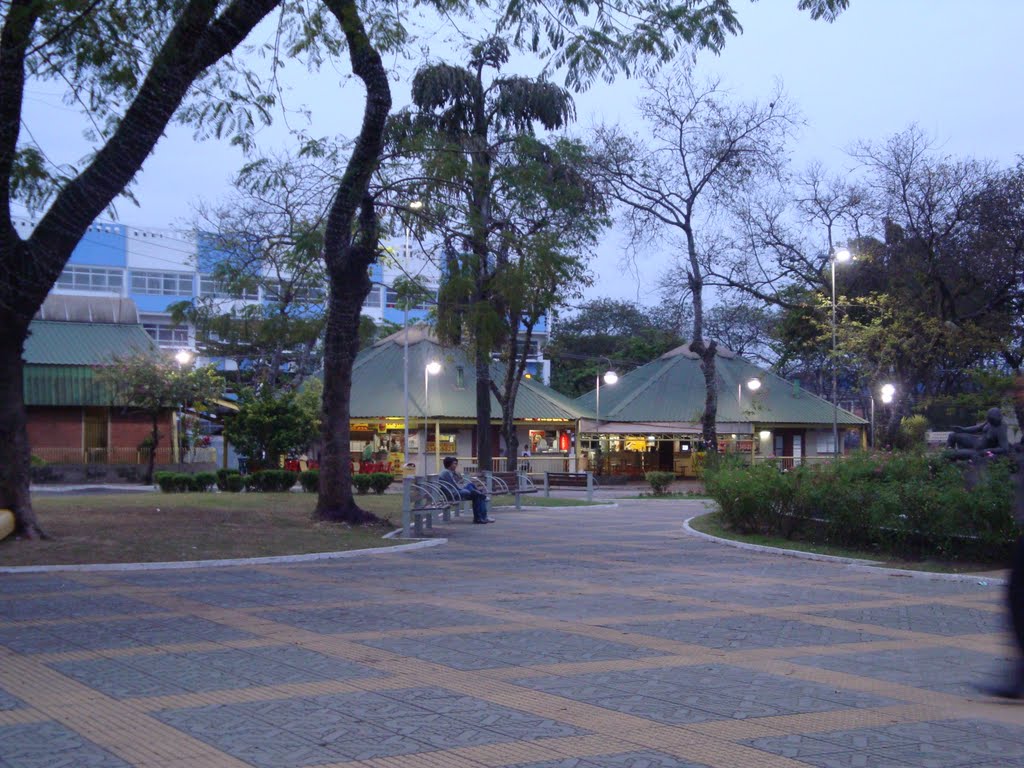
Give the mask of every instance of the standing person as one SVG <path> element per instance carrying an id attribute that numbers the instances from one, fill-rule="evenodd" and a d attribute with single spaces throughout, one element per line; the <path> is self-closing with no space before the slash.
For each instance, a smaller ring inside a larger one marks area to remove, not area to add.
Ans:
<path id="1" fill-rule="evenodd" d="M 439 481 L 445 489 L 454 494 L 458 494 L 460 498 L 471 500 L 473 511 L 473 524 L 479 524 L 494 523 L 494 519 L 489 517 L 487 507 L 487 495 L 478 489 L 475 484 L 466 480 L 458 471 L 458 459 L 452 456 L 448 456 L 443 459 L 443 469 L 439 474 Z"/>
<path id="2" fill-rule="evenodd" d="M 981 686 L 982 691 L 990 695 L 1010 699 L 1024 699 L 1024 535 L 1020 535 L 1014 547 L 1007 592 L 1007 600 L 1012 630 L 1017 647 L 1017 658 L 1009 680 L 1003 684 L 994 686 Z M 1019 528 L 1024 528 L 1024 445 L 1024 437 L 1020 445 L 1015 445 L 1010 454 L 1016 465 L 1016 470 L 1012 478 L 1014 489 L 1013 512 Z M 1014 398 L 1019 403 L 1024 403 L 1024 376 L 1015 381 Z"/>

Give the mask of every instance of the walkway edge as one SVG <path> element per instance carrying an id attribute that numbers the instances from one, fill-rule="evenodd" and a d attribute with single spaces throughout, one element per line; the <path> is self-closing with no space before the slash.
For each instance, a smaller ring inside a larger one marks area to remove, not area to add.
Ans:
<path id="1" fill-rule="evenodd" d="M 689 524 L 693 519 L 717 511 L 711 508 L 685 518 L 683 528 L 688 535 L 744 550 L 774 554 L 779 554 L 801 559 L 845 564 L 855 571 L 878 572 L 891 575 L 929 580 L 954 581 L 975 581 L 984 582 L 989 585 L 1004 585 L 1008 582 L 1002 578 L 991 578 L 968 574 L 952 574 L 889 568 L 875 561 L 827 555 L 804 551 L 772 547 L 722 538 L 696 530 Z"/>
<path id="2" fill-rule="evenodd" d="M 407 544 L 376 548 L 303 554 L 218 560 L 179 561 L 169 562 L 89 564 L 67 565 L 47 565 L 0 567 L 0 574 L 12 574 L 62 572 L 125 571 L 168 570 L 194 568 L 212 568 L 245 565 L 259 565 L 289 563 L 301 563 L 414 550 L 438 546 L 448 543 L 446 537 L 419 541 Z"/>

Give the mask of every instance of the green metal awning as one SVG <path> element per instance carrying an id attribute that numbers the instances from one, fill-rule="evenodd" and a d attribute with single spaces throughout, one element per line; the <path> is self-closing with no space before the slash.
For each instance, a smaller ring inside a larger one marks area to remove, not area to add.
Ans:
<path id="1" fill-rule="evenodd" d="M 137 354 L 154 354 L 158 352 L 157 346 L 141 326 L 136 324 L 116 324 L 42 321 L 31 322 L 29 335 L 23 354 L 25 404 L 31 406 L 104 406 L 112 404 L 110 389 L 97 379 L 94 367 L 111 363 L 114 358 Z"/>

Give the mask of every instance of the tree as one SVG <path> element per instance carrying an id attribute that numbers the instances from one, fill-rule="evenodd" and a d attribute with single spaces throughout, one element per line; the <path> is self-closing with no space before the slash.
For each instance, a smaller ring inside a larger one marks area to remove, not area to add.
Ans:
<path id="1" fill-rule="evenodd" d="M 334 182 L 333 170 L 312 158 L 264 157 L 247 164 L 235 178 L 236 195 L 215 208 L 201 206 L 198 225 L 201 246 L 198 269 L 209 274 L 214 290 L 172 307 L 172 318 L 193 323 L 200 347 L 208 356 L 235 360 L 240 380 L 244 369 L 250 385 L 273 390 L 287 367 L 289 383 L 294 387 L 320 366 L 315 351 L 323 326 L 324 285 L 322 224 L 324 214 Z M 262 298 L 258 301 L 238 302 L 243 298 Z"/>
<path id="2" fill-rule="evenodd" d="M 145 415 L 151 419 L 151 432 L 147 441 L 149 454 L 145 483 L 152 483 L 156 453 L 162 437 L 159 428 L 159 419 L 170 411 L 187 407 L 198 412 L 220 395 L 224 389 L 224 381 L 210 366 L 186 368 L 173 361 L 149 355 L 138 355 L 130 357 L 115 359 L 111 364 L 97 369 L 97 378 L 111 390 L 112 405 L 121 406 Z"/>
<path id="3" fill-rule="evenodd" d="M 797 118 L 778 88 L 766 103 L 733 103 L 717 79 L 699 84 L 686 67 L 666 76 L 647 78 L 648 95 L 641 102 L 640 111 L 650 130 L 650 142 L 626 134 L 616 127 L 599 127 L 597 134 L 598 171 L 603 177 L 609 194 L 624 207 L 633 250 L 643 249 L 662 239 L 682 253 L 680 269 L 685 278 L 685 289 L 693 304 L 693 322 L 690 349 L 699 356 L 705 383 L 705 405 L 702 417 L 703 440 L 711 452 L 717 451 L 717 386 L 715 364 L 717 341 L 705 339 L 704 288 L 708 261 L 713 261 L 716 248 L 714 217 L 731 202 L 744 187 L 757 184 L 761 177 L 779 176 L 784 160 L 784 144 L 795 127 Z"/>
<path id="4" fill-rule="evenodd" d="M 65 2 L 61 0 L 11 0 L 1 3 L 0 52 L 0 322 L 5 331 L 0 347 L 0 505 L 14 511 L 17 533 L 29 538 L 43 535 L 29 499 L 30 456 L 24 404 L 22 351 L 30 323 L 89 225 L 129 185 L 196 81 L 208 75 L 210 68 L 239 45 L 252 29 L 278 4 L 278 0 L 250 0 L 129 3 L 125 0 L 97 3 Z M 55 78 L 68 84 L 69 93 L 90 111 L 102 143 L 81 169 L 51 167 L 42 149 L 21 135 L 26 84 Z M 22 236 L 15 228 L 11 206 L 19 201 L 45 212 L 29 235 Z M 222 72 L 222 84 L 232 79 Z"/>
<path id="5" fill-rule="evenodd" d="M 532 137 L 536 125 L 548 130 L 563 128 L 574 116 L 570 93 L 545 79 L 502 75 L 501 71 L 511 55 L 507 41 L 495 35 L 472 46 L 465 67 L 443 63 L 424 66 L 414 76 L 412 96 L 415 111 L 403 116 L 408 128 L 406 141 L 422 153 L 427 207 L 435 221 L 444 222 L 444 280 L 440 289 L 437 330 L 441 339 L 450 343 L 469 342 L 474 355 L 476 379 L 477 459 L 481 466 L 489 466 L 494 451 L 491 442 L 491 354 L 519 334 L 519 313 L 497 287 L 506 277 L 524 244 L 519 236 L 539 236 L 546 224 L 523 228 L 515 196 L 530 194 L 521 186 L 528 165 L 535 170 L 539 158 L 548 148 Z M 536 199 L 543 199 L 543 190 L 539 184 L 530 190 Z"/>
<path id="6" fill-rule="evenodd" d="M 278 4 L 277 0 L 156 0 L 142 5 L 121 0 L 100 4 L 45 0 L 5 0 L 0 6 L 0 177 L 0 324 L 6 331 L 0 347 L 0 504 L 13 510 L 18 533 L 26 537 L 42 536 L 29 496 L 30 460 L 23 392 L 21 354 L 30 323 L 88 226 L 125 190 L 198 80 L 208 78 L 181 116 L 207 135 L 233 132 L 240 145 L 252 147 L 254 124 L 268 118 L 277 93 L 231 59 L 219 71 L 212 69 Z M 377 165 L 390 94 L 379 51 L 405 44 L 404 9 L 373 6 L 375 40 L 367 34 L 358 5 L 351 0 L 324 0 L 323 5 L 285 4 L 276 40 L 266 47 L 276 68 L 279 55 L 306 56 L 311 67 L 347 48 L 354 74 L 367 86 L 368 99 L 363 126 L 337 190 L 325 231 L 325 253 L 333 296 L 337 295 L 334 326 L 328 318 L 328 351 L 332 354 L 325 387 L 328 464 L 345 474 L 341 443 L 348 440 L 345 369 L 357 348 L 358 304 L 344 309 L 346 286 L 353 285 L 347 296 L 354 299 L 374 250 L 364 238 L 375 212 L 366 195 L 369 179 Z M 589 8 L 567 3 L 551 7 L 520 2 L 505 7 L 502 24 L 535 51 L 554 52 L 575 83 L 627 69 L 640 59 L 668 60 L 683 42 L 715 49 L 740 28 L 726 0 L 679 9 L 651 0 L 623 0 L 592 17 Z M 80 169 L 50 166 L 45 151 L 21 137 L 26 82 L 60 78 L 69 94 L 91 116 L 99 144 Z M 346 477 L 337 477 L 322 489 L 320 514 L 346 516 L 342 508 L 354 508 Z M 23 237 L 14 226 L 12 205 L 18 201 L 43 214 L 31 233 Z M 826 20 L 847 5 L 846 0 L 800 0 L 799 6 Z M 351 247 L 358 213 L 364 225 L 357 257 Z M 435 0 L 432 6 L 443 11 L 461 9 L 461 4 Z M 337 19 L 343 35 L 331 35 L 326 13 Z"/>
<path id="7" fill-rule="evenodd" d="M 553 369 L 551 387 L 571 397 L 577 397 L 593 389 L 596 376 L 604 373 L 609 364 L 622 369 L 637 367 L 682 344 L 683 339 L 678 330 L 676 317 L 652 308 L 612 299 L 597 299 L 582 304 L 572 316 L 561 318 L 555 326 L 547 349 L 550 357 L 559 363 Z"/>
<path id="8" fill-rule="evenodd" d="M 250 467 L 277 468 L 283 456 L 304 451 L 316 438 L 320 429 L 319 398 L 321 388 L 317 385 L 298 392 L 291 390 L 280 392 L 265 390 L 259 393 L 247 389 L 239 399 L 239 411 L 226 417 L 225 430 L 227 437 L 239 452 L 250 457 Z"/>

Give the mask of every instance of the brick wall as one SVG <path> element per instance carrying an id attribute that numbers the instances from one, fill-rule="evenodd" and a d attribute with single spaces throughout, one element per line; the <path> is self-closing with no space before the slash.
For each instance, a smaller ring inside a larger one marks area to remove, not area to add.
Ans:
<path id="1" fill-rule="evenodd" d="M 111 414 L 110 431 L 110 445 L 117 448 L 126 447 L 135 448 L 151 435 L 152 424 L 149 416 L 142 414 L 130 412 L 124 412 L 119 409 L 114 409 Z M 159 419 L 159 427 L 160 447 L 165 448 L 170 444 L 172 436 L 172 414 L 169 410 Z"/>
<path id="2" fill-rule="evenodd" d="M 32 448 L 69 448 L 77 450 L 82 449 L 83 433 L 83 418 L 82 409 L 78 407 L 54 407 L 28 406 L 28 430 L 29 442 Z"/>

